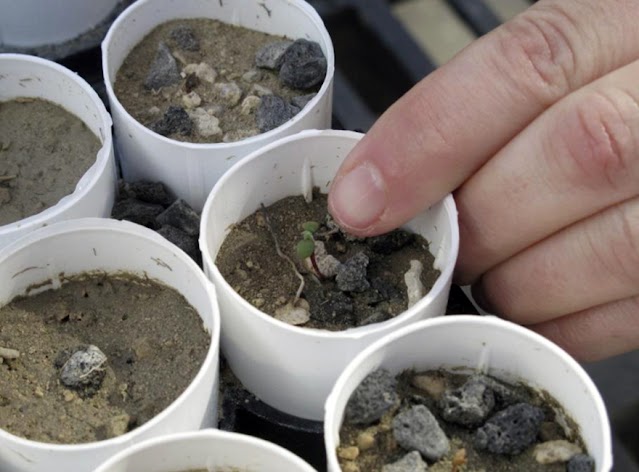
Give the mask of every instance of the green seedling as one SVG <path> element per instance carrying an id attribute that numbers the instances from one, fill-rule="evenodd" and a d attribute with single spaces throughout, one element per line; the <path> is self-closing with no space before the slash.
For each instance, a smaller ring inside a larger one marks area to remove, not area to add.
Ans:
<path id="1" fill-rule="evenodd" d="M 316 221 L 307 221 L 302 224 L 303 231 L 301 232 L 302 238 L 296 245 L 296 251 L 298 256 L 301 260 L 310 259 L 313 270 L 318 277 L 322 278 L 323 275 L 319 269 L 315 256 L 315 243 L 313 235 L 316 233 L 320 226 Z"/>

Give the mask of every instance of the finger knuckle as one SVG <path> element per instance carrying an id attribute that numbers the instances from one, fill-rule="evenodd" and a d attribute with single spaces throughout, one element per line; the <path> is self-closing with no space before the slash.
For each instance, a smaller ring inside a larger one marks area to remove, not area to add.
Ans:
<path id="1" fill-rule="evenodd" d="M 631 95 L 622 91 L 610 91 L 606 93 L 596 92 L 586 94 L 570 109 L 560 132 L 571 170 L 567 172 L 569 178 L 579 185 L 592 186 L 600 190 L 603 184 L 613 188 L 632 172 L 634 163 L 638 160 L 639 145 L 637 136 L 639 127 L 639 105 Z"/>
<path id="2" fill-rule="evenodd" d="M 519 16 L 502 26 L 498 34 L 495 62 L 505 75 L 511 77 L 515 87 L 533 96 L 544 105 L 549 105 L 569 92 L 571 80 L 576 70 L 576 56 L 572 39 L 573 19 L 558 6 L 539 10 L 532 10 Z"/>

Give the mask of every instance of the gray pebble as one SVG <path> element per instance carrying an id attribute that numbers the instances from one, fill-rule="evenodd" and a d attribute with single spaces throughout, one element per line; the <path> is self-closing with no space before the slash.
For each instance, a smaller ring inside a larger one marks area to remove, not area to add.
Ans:
<path id="1" fill-rule="evenodd" d="M 577 454 L 570 459 L 567 464 L 567 472 L 594 472 L 595 468 L 595 462 L 593 458 L 588 455 L 584 454 Z"/>
<path id="2" fill-rule="evenodd" d="M 229 107 L 233 107 L 239 103 L 241 99 L 242 95 L 242 90 L 237 83 L 233 82 L 228 82 L 224 83 L 217 83 L 213 85 L 213 92 L 218 99 L 225 105 Z"/>
<path id="3" fill-rule="evenodd" d="M 131 198 L 117 201 L 113 207 L 111 217 L 115 219 L 130 221 L 152 229 L 157 229 L 156 217 L 164 211 L 164 206 L 156 203 L 150 203 Z"/>
<path id="4" fill-rule="evenodd" d="M 296 96 L 291 99 L 291 104 L 301 109 L 303 109 L 316 95 L 316 93 L 312 93 L 306 95 Z"/>
<path id="5" fill-rule="evenodd" d="M 263 95 L 256 113 L 256 122 L 261 132 L 266 132 L 276 128 L 294 117 L 299 110 L 288 103 L 281 97 L 274 95 Z"/>
<path id="6" fill-rule="evenodd" d="M 183 199 L 177 199 L 174 203 L 169 206 L 165 211 L 158 215 L 157 222 L 161 225 L 169 225 L 179 229 L 187 234 L 191 236 L 196 236 L 199 234 L 200 226 L 200 217 Z"/>
<path id="7" fill-rule="evenodd" d="M 398 397 L 395 390 L 396 386 L 396 379 L 390 372 L 382 368 L 374 371 L 367 375 L 364 379 L 351 395 L 345 409 L 345 418 L 348 423 L 355 424 L 369 424 L 380 419 L 397 401 Z"/>
<path id="8" fill-rule="evenodd" d="M 504 384 L 493 378 L 480 374 L 476 374 L 471 377 L 476 381 L 482 383 L 492 390 L 494 395 L 497 409 L 502 409 L 517 403 L 525 403 L 528 399 L 519 391 L 510 386 Z"/>
<path id="9" fill-rule="evenodd" d="M 151 130 L 161 135 L 166 136 L 173 134 L 179 134 L 185 136 L 191 135 L 193 130 L 193 122 L 186 111 L 182 107 L 174 106 L 169 106 L 169 107 L 161 119 L 150 126 Z"/>
<path id="10" fill-rule="evenodd" d="M 256 66 L 273 70 L 279 70 L 282 64 L 283 56 L 285 52 L 293 43 L 292 41 L 288 40 L 278 41 L 269 43 L 265 45 L 259 50 L 256 52 L 255 61 Z"/>
<path id="11" fill-rule="evenodd" d="M 393 435 L 398 444 L 406 450 L 418 450 L 426 459 L 437 461 L 449 451 L 450 447 L 448 439 L 434 416 L 426 406 L 422 405 L 414 405 L 409 409 L 402 412 L 393 419 Z"/>
<path id="12" fill-rule="evenodd" d="M 475 432 L 474 441 L 475 447 L 480 450 L 486 450 L 494 454 L 515 455 L 523 451 L 535 441 L 544 418 L 544 414 L 541 408 L 525 403 L 519 403 L 508 407 L 492 416 L 486 423 Z"/>
<path id="13" fill-rule="evenodd" d="M 382 468 L 382 472 L 424 472 L 428 469 L 427 465 L 423 460 L 419 452 L 417 451 L 412 451 L 394 463 L 385 465 Z"/>
<path id="14" fill-rule="evenodd" d="M 279 78 L 282 83 L 294 89 L 307 89 L 322 83 L 326 75 L 327 67 L 327 61 L 319 44 L 303 39 L 298 39 L 292 45 L 288 47 L 284 53 L 279 74 Z"/>
<path id="15" fill-rule="evenodd" d="M 338 267 L 336 277 L 336 281 L 338 289 L 345 292 L 361 292 L 367 290 L 370 286 L 370 284 L 366 278 L 367 270 L 367 266 L 369 262 L 368 256 L 362 252 L 358 252 L 353 256 Z"/>
<path id="16" fill-rule="evenodd" d="M 76 350 L 64 364 L 61 369 L 60 376 L 60 380 L 64 386 L 77 390 L 86 390 L 92 392 L 98 391 L 106 373 L 104 367 L 107 361 L 106 355 L 97 347 L 93 345 Z"/>
<path id="17" fill-rule="evenodd" d="M 160 42 L 154 60 L 149 69 L 145 82 L 145 87 L 151 89 L 157 89 L 177 83 L 181 78 L 179 69 L 176 61 L 168 47 L 165 43 Z"/>
<path id="18" fill-rule="evenodd" d="M 123 182 L 120 186 L 120 197 L 134 198 L 142 202 L 160 204 L 166 206 L 170 205 L 175 200 L 169 193 L 164 184 L 160 182 L 136 181 L 134 182 Z"/>
<path id="19" fill-rule="evenodd" d="M 449 389 L 444 392 L 439 402 L 442 417 L 445 421 L 466 426 L 474 426 L 482 424 L 491 412 L 495 405 L 495 401 L 493 393 L 485 384 L 471 377 L 460 387 L 456 389 Z"/>
<path id="20" fill-rule="evenodd" d="M 181 49 L 194 52 L 200 50 L 200 44 L 198 39 L 194 31 L 191 27 L 184 25 L 179 25 L 173 29 L 170 33 L 170 37 L 174 40 L 177 46 Z"/>
<path id="21" fill-rule="evenodd" d="M 198 241 L 196 236 L 192 236 L 173 226 L 169 225 L 164 225 L 156 232 L 178 247 L 191 257 L 195 261 L 199 263 L 201 257 L 198 246 Z"/>

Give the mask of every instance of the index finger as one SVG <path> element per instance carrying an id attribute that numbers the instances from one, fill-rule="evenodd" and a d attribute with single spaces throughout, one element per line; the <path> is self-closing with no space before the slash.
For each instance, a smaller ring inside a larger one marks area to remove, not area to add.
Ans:
<path id="1" fill-rule="evenodd" d="M 383 114 L 370 131 L 353 150 L 337 173 L 329 194 L 329 210 L 340 225 L 355 235 L 367 236 L 386 232 L 400 225 L 459 186 L 476 170 L 537 116 L 562 97 L 601 76 L 626 64 L 639 57 L 639 30 L 635 26 L 639 16 L 639 2 L 632 0 L 550 0 L 539 2 L 519 16 L 476 41 L 448 63 L 425 78 Z"/>

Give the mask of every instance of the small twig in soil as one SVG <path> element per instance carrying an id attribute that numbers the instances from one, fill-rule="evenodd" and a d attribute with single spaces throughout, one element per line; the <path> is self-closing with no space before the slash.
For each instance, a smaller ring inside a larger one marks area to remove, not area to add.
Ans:
<path id="1" fill-rule="evenodd" d="M 0 182 L 3 182 L 12 180 L 16 178 L 18 176 L 14 175 L 3 175 L 5 176 L 0 176 Z"/>
<path id="2" fill-rule="evenodd" d="M 2 358 L 8 360 L 16 359 L 20 356 L 20 352 L 16 350 L 8 348 L 5 348 L 0 346 L 0 358 Z"/>
<path id="3" fill-rule="evenodd" d="M 304 278 L 297 269 L 297 268 L 293 260 L 281 251 L 277 238 L 271 224 L 266 207 L 262 202 L 261 206 L 264 217 L 265 222 L 274 242 L 275 247 L 276 251 L 279 257 L 285 260 L 289 263 L 297 277 L 300 279 L 300 284 L 298 288 L 293 301 L 293 306 L 297 302 L 301 295 L 304 288 Z"/>

